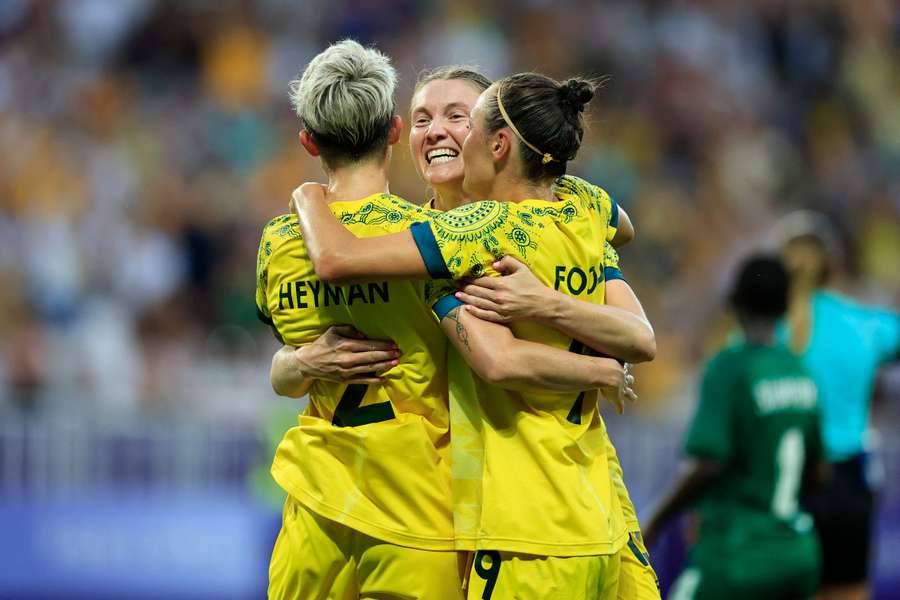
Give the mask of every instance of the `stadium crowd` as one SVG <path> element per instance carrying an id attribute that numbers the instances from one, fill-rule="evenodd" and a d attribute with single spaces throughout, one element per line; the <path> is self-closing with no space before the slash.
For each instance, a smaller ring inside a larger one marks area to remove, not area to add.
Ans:
<path id="1" fill-rule="evenodd" d="M 0 340 L 0 403 L 17 410 L 236 413 L 249 417 L 267 396 L 267 364 L 276 344 L 253 314 L 253 272 L 259 231 L 270 217 L 285 211 L 291 190 L 301 181 L 323 177 L 297 143 L 297 123 L 287 101 L 286 84 L 325 43 L 348 36 L 375 45 L 392 57 L 403 78 L 397 108 L 403 115 L 418 70 L 454 62 L 480 65 L 491 76 L 532 68 L 559 77 L 571 74 L 608 75 L 591 115 L 592 126 L 574 172 L 605 187 L 635 220 L 639 239 L 622 253 L 623 272 L 643 300 L 661 349 L 655 362 L 637 371 L 642 413 L 668 410 L 665 401 L 693 386 L 698 362 L 725 333 L 728 324 L 718 321 L 727 275 L 738 258 L 765 240 L 775 220 L 790 209 L 812 206 L 830 216 L 844 239 L 847 288 L 858 297 L 895 306 L 900 295 L 900 179 L 899 13 L 888 0 L 587 1 L 418 2 L 407 0 L 173 2 L 152 0 L 57 2 L 9 0 L 0 9 L 0 142 L 6 151 L 0 166 Z M 395 154 L 392 191 L 415 201 L 425 199 L 403 143 Z"/>

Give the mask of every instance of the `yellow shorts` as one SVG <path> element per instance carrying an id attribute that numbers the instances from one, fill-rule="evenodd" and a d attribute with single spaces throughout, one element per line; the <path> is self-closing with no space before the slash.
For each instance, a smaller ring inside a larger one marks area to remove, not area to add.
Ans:
<path id="1" fill-rule="evenodd" d="M 596 556 L 572 557 L 545 557 L 494 551 L 479 551 L 474 554 L 473 562 L 468 577 L 468 600 L 595 600 L 614 600 L 616 596 L 620 558 L 619 554 Z"/>
<path id="2" fill-rule="evenodd" d="M 644 544 L 640 531 L 631 531 L 629 535 L 629 540 L 619 553 L 621 558 L 620 564 L 617 600 L 661 600 L 658 578 L 650 563 L 649 555 Z"/>
<path id="3" fill-rule="evenodd" d="M 273 600 L 293 600 L 408 599 L 462 600 L 463 596 L 460 559 L 463 555 L 453 551 L 442 552 L 413 549 L 384 542 L 317 515 L 289 496 L 284 507 L 282 527 L 275 543 L 269 568 L 268 599 Z"/>

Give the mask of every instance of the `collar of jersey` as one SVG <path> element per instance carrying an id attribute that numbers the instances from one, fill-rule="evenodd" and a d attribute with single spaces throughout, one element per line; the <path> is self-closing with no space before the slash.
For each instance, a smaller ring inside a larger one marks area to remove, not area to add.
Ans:
<path id="1" fill-rule="evenodd" d="M 400 198 L 389 193 L 380 192 L 355 200 L 340 200 L 329 203 L 329 206 L 336 206 L 347 207 L 359 205 L 360 206 L 365 204 L 368 202 L 373 202 L 382 198 L 387 199 L 395 198 L 399 199 Z"/>

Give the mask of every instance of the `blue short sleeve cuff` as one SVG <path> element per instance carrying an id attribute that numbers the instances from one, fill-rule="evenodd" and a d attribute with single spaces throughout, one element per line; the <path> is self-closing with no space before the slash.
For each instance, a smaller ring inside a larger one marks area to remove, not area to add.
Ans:
<path id="1" fill-rule="evenodd" d="M 610 226 L 614 228 L 618 228 L 619 218 L 619 208 L 617 203 L 612 199 L 611 204 Z"/>
<path id="2" fill-rule="evenodd" d="M 433 304 L 432 309 L 440 322 L 450 311 L 460 306 L 464 303 L 451 294 L 443 297 Z"/>
<path id="3" fill-rule="evenodd" d="M 450 279 L 452 277 L 446 265 L 428 221 L 411 224 L 410 229 L 414 240 L 430 276 L 435 279 Z"/>
<path id="4" fill-rule="evenodd" d="M 626 281 L 620 269 L 612 267 L 605 267 L 604 270 L 604 277 L 605 281 L 609 281 L 617 279 L 621 280 Z"/>

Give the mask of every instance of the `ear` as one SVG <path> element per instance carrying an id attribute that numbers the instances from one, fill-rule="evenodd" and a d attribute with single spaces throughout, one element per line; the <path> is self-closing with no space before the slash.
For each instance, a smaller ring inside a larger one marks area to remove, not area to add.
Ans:
<path id="1" fill-rule="evenodd" d="M 403 126 L 403 119 L 398 115 L 394 115 L 388 137 L 388 144 L 392 145 L 396 144 L 399 140 L 402 132 Z"/>
<path id="2" fill-rule="evenodd" d="M 317 145 L 307 130 L 303 129 L 299 134 L 300 143 L 309 154 L 314 157 L 320 156 L 320 151 Z"/>
<path id="3" fill-rule="evenodd" d="M 489 148 L 495 162 L 500 162 L 507 158 L 510 154 L 512 150 L 512 143 L 511 132 L 506 128 L 501 128 L 493 135 L 489 143 Z"/>

